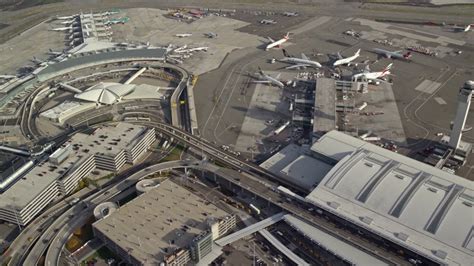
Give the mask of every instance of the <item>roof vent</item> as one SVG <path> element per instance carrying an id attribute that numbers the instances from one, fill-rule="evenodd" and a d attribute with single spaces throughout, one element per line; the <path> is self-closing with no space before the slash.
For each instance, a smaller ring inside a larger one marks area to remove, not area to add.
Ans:
<path id="1" fill-rule="evenodd" d="M 403 180 L 404 178 L 405 177 L 399 174 L 395 174 L 395 178 L 396 177 Z"/>
<path id="2" fill-rule="evenodd" d="M 395 236 L 399 239 L 403 241 L 406 241 L 407 240 L 409 236 L 407 234 L 399 232 L 400 233 L 394 233 Z"/>
<path id="3" fill-rule="evenodd" d="M 436 256 L 442 259 L 445 259 L 447 257 L 447 253 L 445 251 L 441 250 L 435 250 L 434 249 L 433 254 Z"/>
<path id="4" fill-rule="evenodd" d="M 364 164 L 369 167 L 373 167 L 373 164 L 366 162 Z"/>
<path id="5" fill-rule="evenodd" d="M 333 208 L 336 209 L 340 206 L 340 204 L 336 202 L 332 201 L 327 203 L 329 204 L 328 205 Z"/>
<path id="6" fill-rule="evenodd" d="M 363 217 L 360 217 L 360 220 L 366 224 L 370 225 L 372 223 L 373 219 L 369 217 L 365 216 L 361 216 Z"/>

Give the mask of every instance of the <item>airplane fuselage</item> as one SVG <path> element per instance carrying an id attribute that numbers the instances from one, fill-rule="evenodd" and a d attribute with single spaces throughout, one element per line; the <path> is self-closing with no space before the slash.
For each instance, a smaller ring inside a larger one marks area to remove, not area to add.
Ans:
<path id="1" fill-rule="evenodd" d="M 280 45 L 284 43 L 289 39 L 287 38 L 283 38 L 281 39 L 271 43 L 266 46 L 265 50 L 268 50 L 272 48 Z"/>
<path id="2" fill-rule="evenodd" d="M 269 82 L 270 80 L 270 83 L 279 87 L 282 88 L 284 87 L 284 84 L 280 81 L 270 76 L 266 75 L 263 77 L 268 80 Z"/>
<path id="3" fill-rule="evenodd" d="M 307 65 L 319 68 L 321 67 L 321 64 L 318 62 L 306 59 L 299 58 L 293 57 L 285 57 L 279 61 L 289 63 L 296 64 Z"/>
<path id="4" fill-rule="evenodd" d="M 17 77 L 13 75 L 0 75 L 0 79 L 7 80 L 13 79 Z"/>
<path id="5" fill-rule="evenodd" d="M 359 79 L 374 80 L 379 79 L 385 76 L 390 74 L 390 71 L 388 70 L 383 70 L 385 71 L 373 72 L 365 73 L 361 73 L 353 75 L 353 80 L 361 80 Z"/>
<path id="6" fill-rule="evenodd" d="M 352 56 L 345 58 L 340 59 L 334 62 L 333 66 L 343 65 L 347 64 L 351 62 L 360 56 L 359 55 L 360 49 L 357 53 Z"/>
<path id="7" fill-rule="evenodd" d="M 409 53 L 405 54 L 400 53 L 398 52 L 394 52 L 378 48 L 374 48 L 373 51 L 377 54 L 384 56 L 388 58 L 399 59 L 407 60 L 409 59 L 411 55 Z"/>

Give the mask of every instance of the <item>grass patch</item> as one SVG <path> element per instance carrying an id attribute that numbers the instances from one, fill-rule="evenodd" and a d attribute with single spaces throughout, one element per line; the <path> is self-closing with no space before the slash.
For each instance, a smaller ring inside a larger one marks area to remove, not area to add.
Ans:
<path id="1" fill-rule="evenodd" d="M 94 238 L 93 230 L 92 227 L 92 223 L 96 220 L 92 216 L 89 221 L 82 227 L 76 230 L 66 244 L 66 249 L 67 247 L 68 251 L 73 252 L 83 245 L 88 241 Z"/>
<path id="2" fill-rule="evenodd" d="M 161 162 L 171 161 L 180 160 L 181 154 L 184 151 L 185 147 L 180 144 L 177 144 L 166 157 L 161 160 Z"/>

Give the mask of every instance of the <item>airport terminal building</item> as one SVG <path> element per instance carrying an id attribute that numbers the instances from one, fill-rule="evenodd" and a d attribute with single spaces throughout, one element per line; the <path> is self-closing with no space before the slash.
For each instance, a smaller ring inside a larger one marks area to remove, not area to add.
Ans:
<path id="1" fill-rule="evenodd" d="M 117 173 L 126 163 L 133 164 L 141 158 L 156 139 L 155 129 L 124 123 L 119 123 L 113 126 L 103 126 L 90 135 L 79 133 L 75 134 L 72 138 L 51 154 L 47 160 L 38 162 L 30 171 L 14 180 L 5 191 L 0 194 L 0 219 L 16 224 L 25 225 L 35 217 L 41 210 L 55 199 L 58 195 L 67 195 L 76 189 L 80 180 L 90 175 L 94 169 L 98 169 L 110 173 Z"/>
<path id="2" fill-rule="evenodd" d="M 459 265 L 471 264 L 474 253 L 473 222 L 474 187 L 471 181 L 399 154 L 337 131 L 329 131 L 311 146 L 298 148 L 290 145 L 263 163 L 263 167 L 301 186 L 306 185 L 310 193 L 302 200 L 335 217 L 345 225 L 357 229 L 360 233 L 384 238 L 384 243 L 390 243 L 399 249 L 418 254 L 440 264 Z"/>

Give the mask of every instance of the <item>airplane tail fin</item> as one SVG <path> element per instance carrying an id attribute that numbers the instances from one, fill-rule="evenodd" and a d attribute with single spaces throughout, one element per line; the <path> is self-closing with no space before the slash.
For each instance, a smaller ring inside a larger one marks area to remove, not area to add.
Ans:
<path id="1" fill-rule="evenodd" d="M 410 57 L 412 56 L 411 52 L 408 52 L 406 53 L 402 56 L 406 59 L 412 58 Z"/>
<path id="2" fill-rule="evenodd" d="M 262 75 L 264 75 L 264 73 L 260 66 L 258 66 L 259 73 Z"/>
<path id="3" fill-rule="evenodd" d="M 361 49 L 358 49 L 355 54 L 357 56 L 361 55 L 360 54 Z"/>
<path id="4" fill-rule="evenodd" d="M 288 32 L 284 35 L 284 39 L 289 39 L 289 36 L 290 32 Z"/>
<path id="5" fill-rule="evenodd" d="M 390 63 L 382 72 L 382 75 L 381 76 L 389 75 L 391 74 L 390 70 L 393 64 L 394 63 Z"/>

